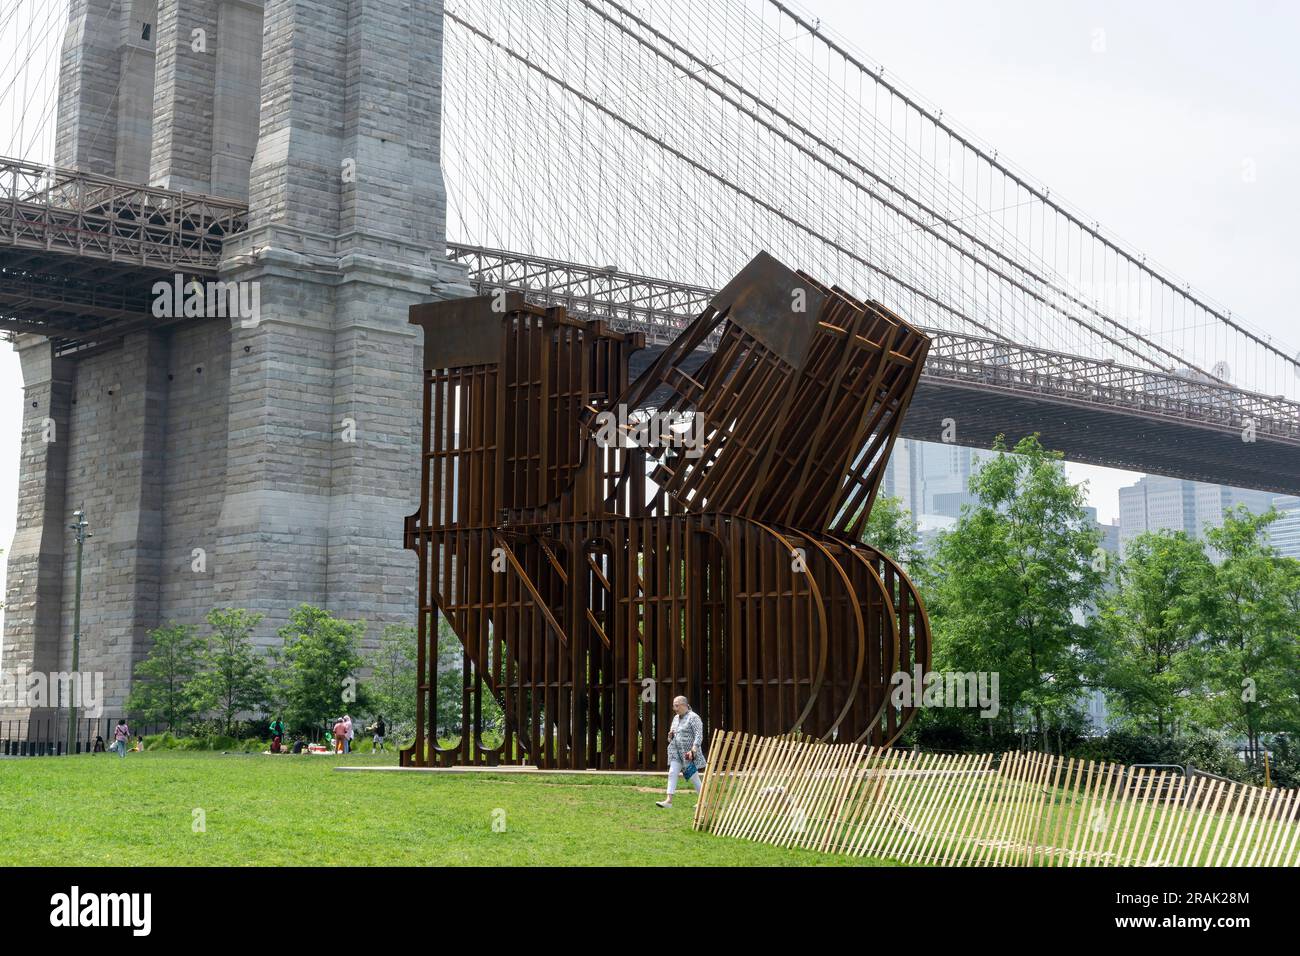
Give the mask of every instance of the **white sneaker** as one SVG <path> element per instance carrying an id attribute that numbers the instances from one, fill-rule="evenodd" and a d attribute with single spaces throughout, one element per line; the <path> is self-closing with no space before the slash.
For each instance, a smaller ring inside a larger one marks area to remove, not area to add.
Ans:
<path id="1" fill-rule="evenodd" d="M 672 808 L 672 801 L 657 801 L 655 805 L 658 807 L 668 809 Z"/>

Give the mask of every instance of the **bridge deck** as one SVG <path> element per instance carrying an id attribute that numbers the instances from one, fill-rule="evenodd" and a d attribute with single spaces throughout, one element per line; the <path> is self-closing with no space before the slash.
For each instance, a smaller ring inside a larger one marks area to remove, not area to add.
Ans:
<path id="1" fill-rule="evenodd" d="M 986 448 L 998 432 L 1012 438 L 1036 431 L 1071 460 L 1293 494 L 1300 493 L 1300 404 L 1175 372 L 1146 369 L 953 331 L 928 329 L 934 343 L 903 434 L 938 441 L 946 419 L 954 419 L 959 443 Z M 164 278 L 216 275 L 225 238 L 246 227 L 246 204 L 119 181 L 0 157 L 0 331 L 49 335 L 61 352 L 107 347 L 129 330 L 159 326 L 150 309 L 153 284 Z M 603 318 L 616 328 L 644 332 L 652 347 L 665 345 L 715 294 L 708 288 L 500 250 L 449 243 L 449 258 L 466 266 L 471 282 L 481 290 L 520 290 L 536 303 L 562 305 L 574 313 Z"/>
<path id="2" fill-rule="evenodd" d="M 153 325 L 150 307 L 154 282 L 181 274 L 187 277 L 217 275 L 224 238 L 245 228 L 248 207 L 244 203 L 123 182 L 91 174 L 0 157 L 0 328 L 10 333 L 27 332 L 50 336 L 60 352 L 83 350 L 111 342 L 129 330 Z"/>
<path id="3" fill-rule="evenodd" d="M 1288 494 L 1300 494 L 1300 404 L 1178 374 L 1143 369 L 978 336 L 928 329 L 933 345 L 901 434 L 921 440 L 940 441 L 946 420 L 954 420 L 958 444 L 988 449 L 997 433 L 1013 439 L 1035 432 L 1069 460 Z M 645 332 L 652 347 L 633 366 L 642 367 L 714 296 L 711 289 L 503 251 L 451 243 L 451 257 L 467 265 L 471 282 L 483 293 L 499 288 L 520 291 L 539 304 L 563 305 L 573 313 L 604 318 L 617 328 Z"/>

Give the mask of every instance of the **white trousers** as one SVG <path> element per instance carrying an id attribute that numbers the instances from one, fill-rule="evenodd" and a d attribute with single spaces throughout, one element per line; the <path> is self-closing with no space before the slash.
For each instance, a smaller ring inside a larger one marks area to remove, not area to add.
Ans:
<path id="1" fill-rule="evenodd" d="M 670 797 L 676 792 L 678 779 L 683 770 L 683 766 L 676 758 L 670 761 L 668 786 L 667 792 Z M 691 778 L 691 782 L 697 791 L 701 790 L 702 786 L 702 773 L 697 771 Z"/>

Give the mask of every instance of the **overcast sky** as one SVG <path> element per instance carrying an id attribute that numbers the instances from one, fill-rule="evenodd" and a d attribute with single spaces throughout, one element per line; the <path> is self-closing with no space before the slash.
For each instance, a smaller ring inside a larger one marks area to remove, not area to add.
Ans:
<path id="1" fill-rule="evenodd" d="M 1300 217 L 1300 70 L 1294 49 L 1300 36 L 1300 3 L 1270 2 L 1228 4 L 1163 0 L 1063 3 L 1050 0 L 912 0 L 904 4 L 856 0 L 802 0 L 803 7 L 926 100 L 1052 188 L 1053 197 L 1062 197 L 1204 292 L 1295 350 L 1300 343 L 1295 311 L 1300 292 L 1294 224 Z M 14 531 L 22 380 L 15 354 L 0 345 L 0 543 L 7 547 Z M 1089 480 L 1089 499 L 1103 521 L 1115 519 L 1118 488 L 1136 478 L 1131 473 L 1071 465 L 1072 477 Z"/>

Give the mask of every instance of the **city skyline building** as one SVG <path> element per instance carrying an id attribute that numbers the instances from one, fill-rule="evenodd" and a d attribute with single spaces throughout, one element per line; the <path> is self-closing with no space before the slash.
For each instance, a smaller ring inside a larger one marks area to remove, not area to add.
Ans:
<path id="1" fill-rule="evenodd" d="M 1133 538 L 1148 531 L 1182 531 L 1195 540 L 1205 541 L 1207 530 L 1222 525 L 1224 516 L 1231 508 L 1243 505 L 1254 513 L 1263 513 L 1271 507 L 1275 496 L 1270 493 L 1197 482 L 1156 475 L 1146 475 L 1133 484 L 1119 489 L 1119 542 L 1121 555 Z"/>
<path id="2" fill-rule="evenodd" d="M 1278 552 L 1280 556 L 1300 559 L 1300 496 L 1275 496 L 1272 505 L 1282 514 L 1267 530 L 1268 541 Z"/>

